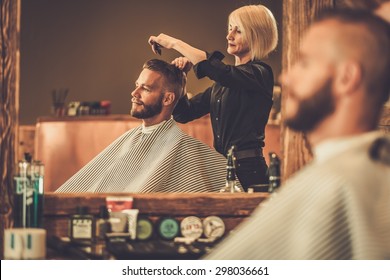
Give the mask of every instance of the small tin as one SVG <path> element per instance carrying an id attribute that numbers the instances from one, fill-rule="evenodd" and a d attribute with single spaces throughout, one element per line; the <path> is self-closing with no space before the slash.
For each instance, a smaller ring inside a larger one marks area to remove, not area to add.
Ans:
<path id="1" fill-rule="evenodd" d="M 203 227 L 202 222 L 199 217 L 193 216 L 189 216 L 185 218 L 184 218 L 181 223 L 181 232 L 184 237 L 187 237 L 195 239 L 200 238 L 203 232 Z"/>
<path id="2" fill-rule="evenodd" d="M 225 225 L 222 219 L 216 216 L 209 216 L 203 220 L 203 225 L 204 233 L 205 237 L 210 238 L 219 238 L 223 236 L 225 232 Z"/>
<path id="3" fill-rule="evenodd" d="M 137 231 L 136 229 L 137 236 L 137 240 L 143 241 L 148 240 L 152 238 L 154 232 L 153 228 L 153 224 L 151 220 L 145 217 L 140 217 L 137 222 Z"/>
<path id="4" fill-rule="evenodd" d="M 157 232 L 160 237 L 165 240 L 172 240 L 179 235 L 180 228 L 177 220 L 173 218 L 165 217 L 167 218 L 161 218 L 157 224 Z"/>

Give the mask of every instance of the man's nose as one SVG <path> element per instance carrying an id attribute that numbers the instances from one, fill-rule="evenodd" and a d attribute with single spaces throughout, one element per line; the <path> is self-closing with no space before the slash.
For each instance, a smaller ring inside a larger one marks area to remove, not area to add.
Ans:
<path id="1" fill-rule="evenodd" d="M 131 92 L 131 96 L 133 97 L 137 97 L 140 96 L 138 92 L 138 88 L 137 87 Z"/>

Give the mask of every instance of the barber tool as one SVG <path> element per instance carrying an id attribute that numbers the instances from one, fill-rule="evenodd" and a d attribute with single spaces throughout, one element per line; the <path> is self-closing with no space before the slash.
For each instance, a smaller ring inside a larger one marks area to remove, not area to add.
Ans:
<path id="1" fill-rule="evenodd" d="M 221 193 L 233 193 L 244 192 L 243 188 L 236 183 L 236 160 L 235 153 L 236 147 L 234 144 L 229 150 L 227 154 L 227 163 L 226 170 L 227 168 L 226 179 L 226 183 L 225 187 L 220 190 Z"/>
<path id="2" fill-rule="evenodd" d="M 277 190 L 280 186 L 281 182 L 280 177 L 281 179 L 280 172 L 280 160 L 276 154 L 277 153 L 271 152 L 269 154 L 270 159 L 269 172 L 269 187 L 268 192 L 271 193 L 272 193 Z"/>
<path id="3" fill-rule="evenodd" d="M 151 41 L 152 48 L 154 52 L 159 54 L 160 56 L 162 53 L 161 49 L 162 47 L 162 46 L 154 41 Z"/>
<path id="4" fill-rule="evenodd" d="M 14 178 L 14 227 L 22 227 L 39 228 L 43 226 L 43 194 L 44 190 L 43 186 L 44 166 L 40 161 L 32 160 L 30 153 L 25 153 L 23 160 L 19 161 L 18 166 L 18 171 Z"/>

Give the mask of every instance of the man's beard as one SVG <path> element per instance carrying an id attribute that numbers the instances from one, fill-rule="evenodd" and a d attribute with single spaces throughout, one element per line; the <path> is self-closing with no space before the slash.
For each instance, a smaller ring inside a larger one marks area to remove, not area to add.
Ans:
<path id="1" fill-rule="evenodd" d="M 298 109 L 296 115 L 289 118 L 285 119 L 285 124 L 290 128 L 297 131 L 305 132 L 309 132 L 313 130 L 324 118 L 332 113 L 335 109 L 334 100 L 331 93 L 332 91 L 332 79 L 330 79 L 319 89 L 318 89 L 314 95 L 308 98 L 299 100 Z"/>
<path id="2" fill-rule="evenodd" d="M 162 105 L 163 95 L 161 95 L 159 99 L 153 104 L 149 105 L 143 104 L 143 109 L 140 111 L 134 111 L 132 108 L 130 114 L 134 117 L 140 119 L 147 119 L 155 116 L 161 113 L 163 105 L 162 107 Z"/>

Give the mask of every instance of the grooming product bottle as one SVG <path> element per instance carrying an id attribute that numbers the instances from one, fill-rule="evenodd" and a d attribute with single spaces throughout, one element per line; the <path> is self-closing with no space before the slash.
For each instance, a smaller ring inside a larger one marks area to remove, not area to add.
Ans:
<path id="1" fill-rule="evenodd" d="M 225 187 L 220 190 L 221 193 L 231 193 L 244 192 L 244 190 L 239 186 L 236 183 L 235 158 L 234 154 L 235 146 L 233 145 L 229 150 L 227 156 L 227 163 L 226 170 L 227 168 L 226 179 L 226 183 Z"/>
<path id="2" fill-rule="evenodd" d="M 38 161 L 33 161 L 31 165 L 31 184 L 33 191 L 33 202 L 31 220 L 31 227 L 42 228 L 43 226 L 43 216 L 44 194 L 44 166 L 42 162 Z"/>
<path id="3" fill-rule="evenodd" d="M 86 206 L 78 206 L 77 209 L 77 213 L 70 216 L 69 223 L 69 236 L 72 241 L 90 243 L 94 242 L 95 232 L 95 220 L 93 215 L 89 214 L 89 208 Z"/>
<path id="4" fill-rule="evenodd" d="M 111 224 L 109 220 L 109 213 L 107 208 L 105 205 L 101 205 L 99 209 L 99 213 L 98 217 L 96 221 L 96 230 L 95 232 L 97 241 L 104 241 L 107 233 L 111 232 Z"/>
<path id="5" fill-rule="evenodd" d="M 280 160 L 276 154 L 277 153 L 270 152 L 272 153 L 269 153 L 270 160 L 269 173 L 269 193 L 272 193 L 277 190 L 280 186 L 281 182 L 280 169 Z"/>

